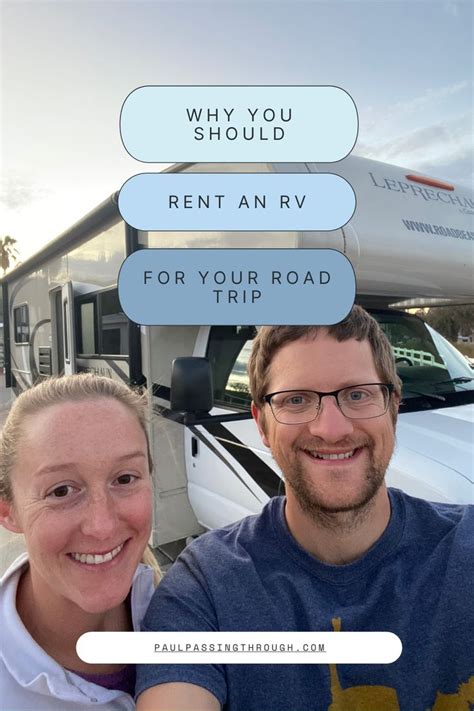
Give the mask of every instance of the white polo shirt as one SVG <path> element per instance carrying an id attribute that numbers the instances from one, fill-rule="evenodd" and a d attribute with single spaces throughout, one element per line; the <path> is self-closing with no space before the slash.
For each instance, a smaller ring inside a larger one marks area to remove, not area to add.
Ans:
<path id="1" fill-rule="evenodd" d="M 95 709 L 114 711 L 133 711 L 136 703 L 129 694 L 116 690 L 110 690 L 88 681 L 62 667 L 37 644 L 24 626 L 16 609 L 16 596 L 19 580 L 27 565 L 27 554 L 24 553 L 10 566 L 0 581 L 0 708 L 6 711 L 80 711 Z M 132 585 L 131 604 L 133 628 L 138 630 L 154 590 L 153 571 L 147 566 L 140 564 L 135 574 Z"/>

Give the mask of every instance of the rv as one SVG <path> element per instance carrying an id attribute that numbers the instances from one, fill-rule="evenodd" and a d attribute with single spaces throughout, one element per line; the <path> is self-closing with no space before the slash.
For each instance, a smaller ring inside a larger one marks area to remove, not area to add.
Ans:
<path id="1" fill-rule="evenodd" d="M 157 547 L 179 541 L 259 511 L 268 498 L 283 491 L 281 472 L 261 442 L 249 412 L 250 402 L 246 365 L 255 329 L 248 326 L 141 326 L 128 321 L 120 306 L 116 281 L 122 261 L 135 250 L 160 247 L 335 248 L 346 254 L 354 266 L 358 288 L 357 301 L 370 310 L 391 341 L 404 388 L 397 430 L 397 447 L 388 472 L 388 483 L 416 496 L 439 501 L 466 503 L 473 501 L 474 373 L 460 353 L 421 319 L 401 309 L 411 305 L 472 302 L 474 296 L 472 275 L 474 199 L 468 191 L 389 165 L 351 156 L 335 164 L 178 164 L 169 170 L 193 172 L 334 172 L 349 180 L 357 195 L 357 209 L 349 224 L 332 232 L 141 232 L 124 223 L 118 211 L 116 194 L 3 279 L 6 385 L 17 393 L 49 375 L 90 371 L 148 388 L 152 396 L 150 434 L 155 464 L 155 520 L 152 543 Z M 207 357 L 213 375 L 213 402 L 208 403 L 209 415 L 195 418 L 171 409 L 171 376 L 173 360 L 185 356 Z"/>

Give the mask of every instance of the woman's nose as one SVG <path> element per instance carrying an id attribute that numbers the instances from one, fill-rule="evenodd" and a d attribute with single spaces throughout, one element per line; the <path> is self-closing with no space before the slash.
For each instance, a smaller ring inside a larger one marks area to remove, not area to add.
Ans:
<path id="1" fill-rule="evenodd" d="M 115 504 L 112 497 L 103 491 L 90 496 L 87 505 L 82 512 L 83 516 L 81 528 L 84 535 L 100 540 L 110 540 L 113 536 L 117 523 L 117 513 Z"/>

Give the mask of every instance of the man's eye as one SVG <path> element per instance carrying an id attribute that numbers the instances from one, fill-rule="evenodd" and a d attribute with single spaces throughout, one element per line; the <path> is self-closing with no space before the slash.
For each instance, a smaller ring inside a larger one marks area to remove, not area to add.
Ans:
<path id="1" fill-rule="evenodd" d="M 307 404 L 309 400 L 308 397 L 303 394 L 295 394 L 285 398 L 283 402 L 283 406 L 293 407 L 300 406 Z"/>
<path id="2" fill-rule="evenodd" d="M 47 494 L 47 497 L 52 498 L 60 499 L 65 498 L 73 493 L 76 489 L 70 485 L 64 484 L 56 487 Z"/>
<path id="3" fill-rule="evenodd" d="M 369 393 L 366 392 L 361 390 L 353 390 L 348 393 L 347 396 L 350 402 L 359 402 L 369 397 Z"/>

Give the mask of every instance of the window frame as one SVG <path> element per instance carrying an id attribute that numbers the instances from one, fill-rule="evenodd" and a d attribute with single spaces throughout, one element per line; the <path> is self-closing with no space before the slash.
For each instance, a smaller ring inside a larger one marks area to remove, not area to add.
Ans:
<path id="1" fill-rule="evenodd" d="M 30 335 L 31 337 L 30 327 L 29 306 L 28 302 L 23 302 L 13 308 L 13 319 L 14 341 L 15 345 L 24 346 L 30 345 Z M 23 327 L 25 324 L 27 328 L 27 339 L 19 341 L 17 340 L 18 326 Z M 26 310 L 26 321 L 17 322 L 17 313 L 25 308 Z"/>
<path id="2" fill-rule="evenodd" d="M 78 358 L 93 359 L 106 358 L 127 361 L 129 360 L 129 353 L 125 354 L 118 354 L 108 353 L 103 350 L 103 343 L 101 323 L 102 323 L 102 296 L 106 293 L 114 291 L 118 293 L 118 287 L 114 286 L 106 289 L 102 289 L 86 294 L 80 295 L 75 298 L 75 314 L 76 336 L 76 349 Z M 94 307 L 93 322 L 94 320 L 94 334 L 96 349 L 96 353 L 85 353 L 79 349 L 79 345 L 82 345 L 82 323 L 81 306 L 87 303 L 92 303 Z M 129 336 L 130 330 L 130 323 L 127 317 L 127 331 Z M 127 340 L 127 348 L 129 348 L 128 338 Z"/>

